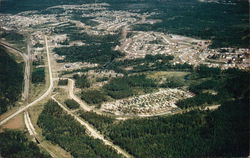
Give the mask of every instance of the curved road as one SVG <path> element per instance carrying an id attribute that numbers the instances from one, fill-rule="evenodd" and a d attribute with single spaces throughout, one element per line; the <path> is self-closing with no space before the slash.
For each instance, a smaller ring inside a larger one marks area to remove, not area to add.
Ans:
<path id="1" fill-rule="evenodd" d="M 75 81 L 72 79 L 66 78 L 64 79 L 68 79 L 69 83 L 69 96 L 74 100 L 80 104 L 81 108 L 87 111 L 90 111 L 94 109 L 89 106 L 85 104 L 87 103 L 85 103 L 79 98 L 74 94 Z"/>
<path id="2" fill-rule="evenodd" d="M 82 100 L 76 95 L 74 93 L 75 84 L 75 80 L 68 78 L 60 78 L 63 79 L 67 79 L 69 82 L 68 87 L 69 85 L 69 96 L 79 104 L 82 109 L 88 112 L 90 111 L 94 112 L 99 115 L 108 116 L 114 117 L 115 119 L 120 120 L 124 120 L 138 118 L 154 117 L 154 116 L 171 115 L 183 113 L 189 112 L 193 110 L 199 109 L 200 110 L 207 110 L 207 109 L 211 110 L 215 110 L 219 108 L 221 106 L 219 105 L 210 105 L 203 107 L 190 108 L 186 109 L 181 109 L 174 112 L 164 111 L 162 111 L 156 114 L 142 114 L 135 116 L 130 116 L 118 115 L 107 113 L 89 106 L 89 105 Z"/>
<path id="3" fill-rule="evenodd" d="M 17 115 L 23 112 L 29 108 L 30 107 L 36 104 L 45 98 L 49 95 L 53 88 L 53 82 L 52 73 L 50 60 L 49 51 L 48 47 L 47 36 L 45 36 L 46 49 L 47 55 L 48 64 L 49 72 L 50 83 L 49 87 L 45 93 L 40 97 L 29 104 L 23 107 L 22 107 L 17 111 L 4 119 L 0 122 L 0 126 L 2 125 Z"/>

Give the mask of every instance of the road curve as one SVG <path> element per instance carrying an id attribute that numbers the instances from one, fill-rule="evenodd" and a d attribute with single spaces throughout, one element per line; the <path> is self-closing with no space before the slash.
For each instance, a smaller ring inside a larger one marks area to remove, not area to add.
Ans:
<path id="1" fill-rule="evenodd" d="M 83 101 L 74 94 L 75 81 L 72 79 L 67 78 L 69 82 L 69 94 L 70 98 L 71 98 L 77 102 L 79 103 L 81 108 L 87 111 L 90 111 L 94 109 L 84 103 Z"/>
<path id="2" fill-rule="evenodd" d="M 73 113 L 64 106 L 52 96 L 51 98 L 65 111 L 70 115 L 78 122 L 82 125 L 85 126 L 85 127 L 92 137 L 93 137 L 102 141 L 103 141 L 104 144 L 109 146 L 113 148 L 113 149 L 117 151 L 117 153 L 121 154 L 125 157 L 128 158 L 132 158 L 134 157 L 122 149 L 118 146 L 114 144 L 110 141 L 106 139 L 105 138 L 101 133 L 94 128 L 86 121 L 82 119 Z"/>
<path id="3" fill-rule="evenodd" d="M 49 51 L 47 39 L 47 36 L 43 37 L 45 38 L 46 50 L 48 63 L 49 73 L 50 83 L 49 87 L 45 93 L 37 99 L 32 102 L 29 104 L 23 107 L 22 107 L 17 111 L 4 119 L 0 122 L 0 126 L 4 124 L 11 119 L 17 115 L 23 112 L 29 108 L 30 107 L 36 104 L 48 96 L 51 92 L 53 88 L 53 82 L 52 73 L 50 60 Z"/>

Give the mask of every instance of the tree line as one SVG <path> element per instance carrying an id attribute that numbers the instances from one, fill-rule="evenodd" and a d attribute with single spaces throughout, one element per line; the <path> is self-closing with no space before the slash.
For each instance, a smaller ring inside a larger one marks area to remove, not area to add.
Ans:
<path id="1" fill-rule="evenodd" d="M 28 140 L 28 139 L 23 132 L 19 131 L 9 130 L 10 131 L 5 131 L 0 133 L 0 157 L 7 158 L 35 158 L 33 157 L 40 158 L 50 158 L 50 156 L 46 153 L 41 152 L 37 145 L 34 143 Z"/>
<path id="2" fill-rule="evenodd" d="M 116 153 L 116 151 L 105 145 L 99 140 L 93 138 L 88 136 L 84 127 L 74 120 L 74 118 L 66 114 L 59 106 L 56 102 L 51 100 L 44 105 L 44 109 L 39 117 L 38 122 L 38 126 L 42 128 L 42 133 L 45 137 L 47 139 L 56 144 L 60 145 L 64 150 L 68 151 L 76 158 L 90 157 L 93 158 L 120 158 L 121 156 Z"/>
<path id="3" fill-rule="evenodd" d="M 189 89 L 197 95 L 195 97 L 183 100 L 185 103 L 182 108 L 196 106 L 200 106 L 204 104 L 221 104 L 218 110 L 212 111 L 207 110 L 203 111 L 197 110 L 181 114 L 140 119 L 134 119 L 123 121 L 117 121 L 107 116 L 101 116 L 91 112 L 83 112 L 79 115 L 104 133 L 117 144 L 129 152 L 136 157 L 148 158 L 171 157 L 244 157 L 248 156 L 249 142 L 249 96 L 250 88 L 248 84 L 250 80 L 249 72 L 236 69 L 221 70 L 214 74 L 210 71 L 218 71 L 217 68 L 205 68 L 202 66 L 204 70 L 198 67 L 191 75 L 198 81 L 190 85 Z M 216 92 L 214 94 L 210 92 Z"/>
<path id="4" fill-rule="evenodd" d="M 7 51 L 4 47 L 0 46 L 0 114 L 5 112 L 11 107 L 15 104 L 15 103 L 20 97 L 22 91 L 23 83 L 23 70 L 24 64 L 22 63 L 17 63 L 12 57 L 8 55 Z"/>

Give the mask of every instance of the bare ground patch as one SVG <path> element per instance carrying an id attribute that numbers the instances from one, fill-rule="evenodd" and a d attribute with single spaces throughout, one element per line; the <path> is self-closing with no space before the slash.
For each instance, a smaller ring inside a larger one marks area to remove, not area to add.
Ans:
<path id="1" fill-rule="evenodd" d="M 18 130 L 16 129 L 20 130 L 24 130 L 25 128 L 24 122 L 23 119 L 23 115 L 22 113 L 18 115 L 9 121 L 4 125 L 1 127 L 4 129 L 13 129 Z"/>

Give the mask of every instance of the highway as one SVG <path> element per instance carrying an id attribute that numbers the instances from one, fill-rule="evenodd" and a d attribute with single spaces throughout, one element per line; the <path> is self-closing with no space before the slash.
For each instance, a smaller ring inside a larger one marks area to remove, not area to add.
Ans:
<path id="1" fill-rule="evenodd" d="M 24 112 L 24 116 L 25 124 L 28 130 L 29 134 L 35 138 L 37 134 L 34 127 L 31 122 L 28 112 L 26 110 L 30 107 L 37 104 L 39 102 L 45 98 L 52 92 L 53 86 L 53 81 L 51 65 L 48 45 L 47 36 L 45 36 L 45 40 L 47 57 L 49 73 L 50 82 L 49 83 L 49 87 L 45 93 L 37 99 L 25 106 L 20 108 L 14 113 L 4 119 L 0 122 L 0 126 L 4 124 L 8 121 L 16 116 L 21 113 Z M 123 155 L 124 157 L 128 158 L 132 158 L 133 156 L 128 153 L 119 147 L 120 146 L 115 145 L 110 141 L 106 139 L 105 138 L 102 134 L 94 128 L 87 122 L 83 120 L 71 112 L 61 104 L 53 97 L 52 98 L 53 100 L 57 102 L 59 106 L 69 114 L 74 117 L 77 121 L 87 129 L 92 137 L 99 139 L 106 145 L 110 146 L 111 147 L 119 153 Z M 81 107 L 86 110 L 89 111 L 93 109 L 91 108 L 82 102 L 79 98 L 75 96 L 73 92 L 74 86 L 75 85 L 74 80 L 69 79 L 70 83 L 70 96 L 75 100 L 80 103 Z M 50 154 L 53 158 L 57 157 L 54 153 L 46 149 L 45 145 L 44 147 Z M 28 51 L 29 53 L 29 49 L 28 47 Z"/>
<path id="2" fill-rule="evenodd" d="M 6 118 L 0 122 L 0 125 L 2 125 L 8 121 L 13 118 L 20 113 L 22 113 L 24 110 L 24 119 L 25 125 L 30 135 L 33 137 L 34 141 L 37 141 L 37 137 L 38 135 L 30 119 L 29 114 L 26 110 L 30 107 L 34 105 L 49 95 L 53 87 L 53 82 L 50 60 L 48 45 L 47 38 L 45 35 L 46 51 L 47 55 L 49 72 L 50 80 L 50 85 L 47 91 L 40 97 L 31 103 L 29 104 L 24 107 L 22 107 L 17 111 L 13 114 Z M 22 97 L 23 100 L 28 101 L 29 90 L 30 76 L 30 63 L 31 59 L 30 50 L 30 45 L 28 40 L 27 47 L 27 51 L 28 55 L 21 53 L 23 52 L 19 50 L 4 42 L 0 42 L 0 44 L 7 48 L 12 50 L 20 54 L 25 62 L 24 82 L 24 87 Z M 67 156 L 65 153 L 65 150 L 64 152 L 55 154 L 48 146 L 47 142 L 41 141 L 43 142 L 39 142 L 39 145 L 43 148 L 54 158 L 69 158 L 73 157 L 71 155 Z"/>
<path id="3" fill-rule="evenodd" d="M 20 108 L 14 113 L 4 119 L 0 122 L 0 126 L 4 124 L 8 121 L 16 116 L 21 113 L 28 109 L 30 107 L 37 104 L 39 102 L 48 96 L 51 92 L 53 88 L 53 84 L 52 71 L 51 67 L 49 51 L 48 47 L 47 36 L 43 37 L 45 38 L 46 50 L 48 63 L 49 75 L 50 80 L 49 85 L 49 87 L 45 93 L 37 99 L 25 106 Z"/>

